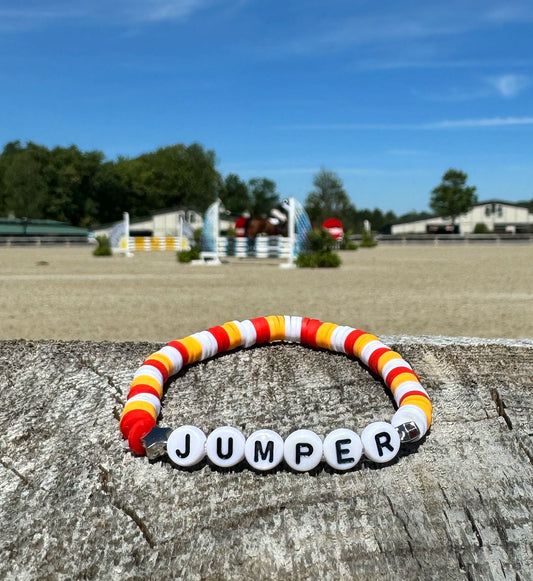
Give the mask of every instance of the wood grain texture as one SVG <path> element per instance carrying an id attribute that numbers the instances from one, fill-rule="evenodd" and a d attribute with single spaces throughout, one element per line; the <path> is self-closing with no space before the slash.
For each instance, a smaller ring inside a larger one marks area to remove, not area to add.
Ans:
<path id="1" fill-rule="evenodd" d="M 8 579 L 348 579 L 533 579 L 533 342 L 396 336 L 382 338 L 412 363 L 435 403 L 434 425 L 422 443 L 404 451 L 394 463 L 383 468 L 367 462 L 342 475 L 322 466 L 311 474 L 294 474 L 285 468 L 259 475 L 244 465 L 223 471 L 206 464 L 190 471 L 175 469 L 167 460 L 149 461 L 124 451 L 118 429 L 118 419 L 134 370 L 160 344 L 39 341 L 0 341 L 0 549 L 3 578 Z M 391 418 L 394 406 L 379 381 L 355 361 L 343 356 L 286 343 L 233 352 L 191 367 L 169 382 L 160 425 L 194 424 L 206 431 L 230 423 L 248 434 L 260 427 L 271 427 L 285 437 L 296 428 L 311 428 L 322 436 L 338 426 L 360 430 L 371 421 Z"/>

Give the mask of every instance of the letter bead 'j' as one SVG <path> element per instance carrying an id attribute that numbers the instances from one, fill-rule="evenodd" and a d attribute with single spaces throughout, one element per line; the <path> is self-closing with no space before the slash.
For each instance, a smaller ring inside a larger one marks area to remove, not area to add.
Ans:
<path id="1" fill-rule="evenodd" d="M 170 435 L 167 441 L 167 453 L 171 461 L 178 466 L 189 467 L 199 463 L 205 456 L 206 452 L 205 450 L 206 436 L 203 431 L 194 426 L 188 425 L 183 425 L 173 431 Z"/>

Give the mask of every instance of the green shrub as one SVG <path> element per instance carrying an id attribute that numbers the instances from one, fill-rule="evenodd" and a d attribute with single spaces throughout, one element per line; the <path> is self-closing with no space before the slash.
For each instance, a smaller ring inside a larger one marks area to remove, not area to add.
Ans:
<path id="1" fill-rule="evenodd" d="M 97 245 L 93 252 L 93 256 L 112 256 L 112 251 L 109 238 L 104 235 L 96 237 Z"/>
<path id="2" fill-rule="evenodd" d="M 369 248 L 377 246 L 377 243 L 374 238 L 371 232 L 370 232 L 365 229 L 362 233 L 361 238 L 361 242 L 360 246 L 364 248 Z"/>
<path id="3" fill-rule="evenodd" d="M 188 263 L 192 261 L 192 260 L 196 260 L 200 259 L 200 250 L 198 246 L 194 246 L 187 250 L 177 251 L 177 258 L 178 262 L 183 263 Z"/>
<path id="4" fill-rule="evenodd" d="M 307 234 L 307 243 L 308 251 L 298 255 L 295 262 L 296 266 L 303 268 L 332 268 L 340 266 L 341 260 L 338 254 L 332 251 L 334 240 L 328 232 L 322 229 L 315 229 Z"/>
<path id="5" fill-rule="evenodd" d="M 490 231 L 488 227 L 484 222 L 479 222 L 481 223 L 476 223 L 473 233 L 476 234 L 488 234 Z"/>

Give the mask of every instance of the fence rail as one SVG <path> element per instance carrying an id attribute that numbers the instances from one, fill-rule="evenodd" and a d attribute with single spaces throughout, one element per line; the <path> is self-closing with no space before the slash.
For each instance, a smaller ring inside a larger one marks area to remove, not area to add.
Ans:
<path id="1" fill-rule="evenodd" d="M 21 247 L 25 246 L 38 247 L 64 246 L 66 247 L 77 246 L 75 247 L 86 246 L 94 243 L 88 237 L 50 236 L 0 236 L 0 247 Z"/>
<path id="2" fill-rule="evenodd" d="M 444 234 L 440 235 L 426 234 L 414 234 L 388 235 L 380 234 L 376 236 L 376 240 L 381 244 L 394 244 L 398 245 L 417 244 L 432 244 L 434 245 L 457 244 L 528 244 L 533 243 L 533 234 L 529 233 L 523 234 Z M 359 242 L 356 238 L 355 243 Z"/>

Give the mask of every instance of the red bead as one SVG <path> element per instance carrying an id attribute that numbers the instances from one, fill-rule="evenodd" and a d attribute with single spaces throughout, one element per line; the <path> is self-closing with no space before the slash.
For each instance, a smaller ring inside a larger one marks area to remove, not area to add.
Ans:
<path id="1" fill-rule="evenodd" d="M 268 322 L 265 317 L 257 317 L 259 318 L 250 319 L 256 331 L 256 344 L 264 343 L 270 341 L 270 327 Z"/>
<path id="2" fill-rule="evenodd" d="M 322 321 L 315 319 L 308 319 L 302 326 L 301 338 L 301 342 L 310 346 L 315 347 L 317 346 L 316 339 L 317 333 L 322 324 Z"/>
<path id="3" fill-rule="evenodd" d="M 127 397 L 128 399 L 138 394 L 145 393 L 154 395 L 159 398 L 160 397 L 158 391 L 154 387 L 147 385 L 142 384 L 138 384 L 132 387 L 131 387 L 128 393 Z"/>
<path id="4" fill-rule="evenodd" d="M 429 398 L 427 394 L 421 391 L 416 390 L 412 390 L 412 391 L 407 392 L 403 395 L 397 405 L 401 405 L 402 401 L 407 397 L 415 395 L 418 396 L 422 396 L 429 400 Z"/>
<path id="5" fill-rule="evenodd" d="M 169 375 L 169 372 L 167 368 L 163 363 L 158 360 L 154 359 L 148 359 L 144 361 L 143 365 L 149 365 L 156 368 L 159 372 L 160 371 L 163 376 L 163 380 L 164 384 L 168 379 Z"/>
<path id="6" fill-rule="evenodd" d="M 227 351 L 229 348 L 231 343 L 230 338 L 226 330 L 221 326 L 217 326 L 207 329 L 215 338 L 217 342 L 218 348 L 219 353 Z"/>
<path id="7" fill-rule="evenodd" d="M 129 432 L 128 439 L 128 443 L 131 450 L 140 455 L 145 455 L 146 451 L 144 445 L 141 440 L 152 428 L 156 423 L 154 419 L 150 417 L 150 421 L 146 420 L 142 420 L 134 423 Z"/>
<path id="8" fill-rule="evenodd" d="M 181 354 L 183 361 L 183 366 L 187 365 L 189 358 L 189 353 L 186 347 L 178 340 L 175 340 L 168 343 L 168 346 L 175 348 Z"/>
<path id="9" fill-rule="evenodd" d="M 377 374 L 379 370 L 378 369 L 378 365 L 380 357 L 384 354 L 391 350 L 387 347 L 382 347 L 375 350 L 370 357 L 368 362 L 368 366 L 370 370 Z"/>
<path id="10" fill-rule="evenodd" d="M 345 341 L 345 352 L 350 355 L 354 355 L 353 351 L 354 345 L 357 340 L 361 335 L 366 334 L 363 330 L 355 329 L 351 332 L 350 332 Z"/>
<path id="11" fill-rule="evenodd" d="M 127 439 L 129 435 L 131 429 L 134 424 L 140 421 L 144 421 L 149 419 L 150 421 L 155 422 L 152 416 L 148 411 L 139 409 L 134 409 L 129 411 L 121 418 L 120 423 L 120 429 L 125 439 Z"/>
<path id="12" fill-rule="evenodd" d="M 395 378 L 399 375 L 403 373 L 408 373 L 412 375 L 417 382 L 419 382 L 419 378 L 413 370 L 407 367 L 403 366 L 404 367 L 397 367 L 392 369 L 387 375 L 385 379 L 385 383 L 389 388 Z"/>

